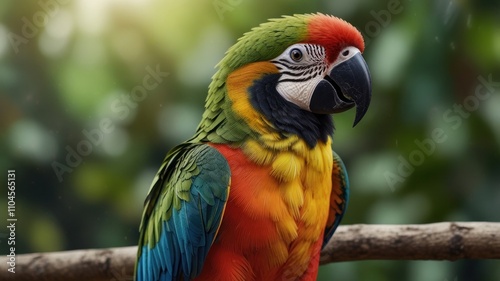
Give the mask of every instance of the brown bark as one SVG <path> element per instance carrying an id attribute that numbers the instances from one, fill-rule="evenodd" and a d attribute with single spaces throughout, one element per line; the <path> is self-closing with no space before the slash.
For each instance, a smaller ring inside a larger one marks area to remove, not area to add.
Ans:
<path id="1" fill-rule="evenodd" d="M 421 225 L 355 225 L 339 227 L 334 237 L 321 253 L 321 264 L 344 261 L 371 260 L 443 260 L 476 259 L 500 259 L 500 223 L 475 222 L 459 223 L 444 222 L 440 223 Z M 132 280 L 136 246 L 119 248 L 79 250 L 60 252 L 16 255 L 15 275 L 7 271 L 8 265 L 6 256 L 0 257 L 0 280 L 49 280 L 54 281 L 63 280 L 68 281 L 79 280 L 102 281 L 125 281 Z"/>
<path id="2" fill-rule="evenodd" d="M 330 242 L 323 250 L 321 254 L 321 264 L 343 261 L 370 260 L 446 260 L 455 261 L 461 259 L 500 259 L 500 223 L 476 222 L 444 222 L 435 224 L 413 225 L 353 225 L 339 228 Z"/>

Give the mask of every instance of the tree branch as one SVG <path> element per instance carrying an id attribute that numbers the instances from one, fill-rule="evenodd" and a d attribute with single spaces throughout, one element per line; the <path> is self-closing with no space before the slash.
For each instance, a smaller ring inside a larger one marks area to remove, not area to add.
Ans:
<path id="1" fill-rule="evenodd" d="M 339 228 L 332 239 L 321 253 L 321 264 L 344 261 L 371 260 L 446 260 L 455 261 L 461 259 L 500 259 L 500 223 L 476 222 L 443 222 L 439 223 L 418 225 L 353 225 Z"/>
<path id="2" fill-rule="evenodd" d="M 449 260 L 453 261 L 461 259 L 500 259 L 500 223 L 475 222 L 459 223 L 444 222 L 440 223 L 421 225 L 355 225 L 339 227 L 333 238 L 321 253 L 321 264 L 344 261 L 373 260 Z M 80 250 L 60 252 L 16 255 L 15 275 L 7 271 L 9 258 L 5 256 L 0 258 L 0 280 L 48 280 L 57 281 L 61 280 L 70 281 L 79 280 L 102 281 L 123 281 L 132 280 L 136 246 L 119 248 Z"/>

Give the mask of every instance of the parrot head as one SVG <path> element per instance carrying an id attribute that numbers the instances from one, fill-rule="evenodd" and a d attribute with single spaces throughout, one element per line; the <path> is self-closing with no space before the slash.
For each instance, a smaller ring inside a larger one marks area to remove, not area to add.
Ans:
<path id="1" fill-rule="evenodd" d="M 356 114 L 354 126 L 360 121 L 367 111 L 371 97 L 371 79 L 367 65 L 361 54 L 364 49 L 364 42 L 359 32 L 351 25 L 340 19 L 324 15 L 312 15 L 306 21 L 307 30 L 305 37 L 301 39 L 299 43 L 292 44 L 279 55 L 271 61 L 278 69 L 281 75 L 276 86 L 277 91 L 282 97 L 303 109 L 317 114 L 329 114 L 341 112 L 356 106 Z"/>
<path id="2" fill-rule="evenodd" d="M 305 123 L 300 126 L 301 120 L 314 119 L 311 124 L 321 122 L 323 116 L 341 112 L 356 107 L 354 126 L 363 118 L 369 106 L 371 97 L 371 79 L 367 65 L 362 56 L 364 49 L 364 43 L 361 33 L 350 24 L 339 18 L 322 14 L 305 14 L 272 19 L 246 33 L 231 47 L 218 65 L 218 71 L 213 77 L 209 89 L 204 117 L 199 132 L 208 127 L 218 128 L 220 134 L 230 129 L 224 129 L 224 124 L 212 124 L 218 119 L 243 120 L 250 130 L 262 132 L 264 127 L 277 128 L 278 131 L 289 131 L 300 134 L 302 127 L 309 127 Z"/>

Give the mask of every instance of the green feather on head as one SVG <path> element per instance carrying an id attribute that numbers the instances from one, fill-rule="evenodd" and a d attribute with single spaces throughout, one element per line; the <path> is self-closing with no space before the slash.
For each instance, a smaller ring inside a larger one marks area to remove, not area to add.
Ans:
<path id="1" fill-rule="evenodd" d="M 281 53 L 289 46 L 305 39 L 307 35 L 307 20 L 312 15 L 294 15 L 273 19 L 254 28 L 239 38 L 236 44 L 229 48 L 224 57 L 216 66 L 218 70 L 212 78 L 205 104 L 205 111 L 196 135 L 193 139 L 195 141 L 208 141 L 217 143 L 234 142 L 242 141 L 247 136 L 253 134 L 250 130 L 232 111 L 230 107 L 230 102 L 227 98 L 225 85 L 227 77 L 234 71 L 243 66 L 253 62 L 266 61 L 273 59 Z"/>

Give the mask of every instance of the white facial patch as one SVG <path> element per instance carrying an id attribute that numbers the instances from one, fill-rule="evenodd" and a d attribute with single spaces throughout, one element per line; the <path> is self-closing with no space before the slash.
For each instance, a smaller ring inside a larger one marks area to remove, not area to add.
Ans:
<path id="1" fill-rule="evenodd" d="M 312 44 L 294 44 L 285 50 L 282 54 L 271 61 L 276 65 L 280 72 L 281 76 L 276 87 L 276 89 L 281 96 L 288 101 L 295 104 L 305 110 L 310 110 L 309 106 L 314 90 L 318 84 L 324 77 L 328 67 L 326 61 L 325 49 L 321 46 Z"/>
<path id="2" fill-rule="evenodd" d="M 295 104 L 301 108 L 305 110 L 310 110 L 309 106 L 314 90 L 319 82 L 324 78 L 318 75 L 317 77 L 304 82 L 297 82 L 287 81 L 278 83 L 276 89 L 281 96 L 286 100 Z"/>

